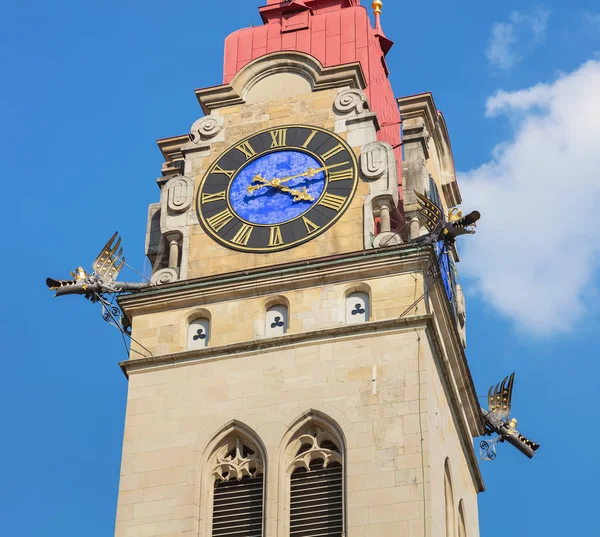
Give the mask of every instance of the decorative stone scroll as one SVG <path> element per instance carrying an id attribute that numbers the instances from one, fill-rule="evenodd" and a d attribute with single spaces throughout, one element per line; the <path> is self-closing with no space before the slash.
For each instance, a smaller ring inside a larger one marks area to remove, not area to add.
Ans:
<path id="1" fill-rule="evenodd" d="M 187 211 L 191 205 L 193 197 L 193 183 L 190 178 L 183 176 L 176 176 L 169 180 L 163 189 L 167 199 L 167 205 L 170 212 L 177 213 L 181 213 Z"/>
<path id="2" fill-rule="evenodd" d="M 369 105 L 366 96 L 362 90 L 356 89 L 348 89 L 339 93 L 334 100 L 334 107 L 336 111 L 341 114 L 350 114 L 352 113 L 361 114 L 369 110 Z"/>
<path id="3" fill-rule="evenodd" d="M 365 179 L 374 180 L 381 178 L 388 169 L 389 165 L 388 148 L 379 142 L 374 142 L 369 144 L 362 150 L 360 160 L 361 170 Z"/>
<path id="4" fill-rule="evenodd" d="M 152 283 L 160 285 L 165 284 L 176 282 L 179 278 L 178 273 L 176 269 L 169 268 L 165 268 L 158 271 L 154 273 L 151 279 Z"/>
<path id="5" fill-rule="evenodd" d="M 190 140 L 196 144 L 199 144 L 216 137 L 223 128 L 218 119 L 212 116 L 207 116 L 197 120 L 192 126 L 190 130 Z"/>

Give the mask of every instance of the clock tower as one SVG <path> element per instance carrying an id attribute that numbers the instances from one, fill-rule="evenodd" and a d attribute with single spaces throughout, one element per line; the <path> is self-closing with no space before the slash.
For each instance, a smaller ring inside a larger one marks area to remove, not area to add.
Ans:
<path id="1" fill-rule="evenodd" d="M 394 43 L 384 35 L 380 19 L 382 1 L 373 1 L 375 24 L 358 0 L 270 0 L 259 9 L 264 25 L 240 30 L 226 37 L 223 84 L 194 91 L 203 113 L 187 133 L 157 141 L 165 161 L 158 181 L 160 200 L 150 206 L 146 242 L 155 285 L 139 293 L 121 297 L 119 303 L 132 328 L 131 358 L 121 364 L 129 385 L 116 529 L 116 537 L 357 537 L 478 536 L 477 494 L 484 489 L 472 441 L 485 431 L 464 350 L 466 314 L 462 292 L 455 279 L 456 248 L 444 253 L 418 239 L 427 233 L 427 223 L 418 209 L 419 194 L 427 197 L 445 213 L 461 201 L 445 122 L 430 93 L 396 98 L 388 79 L 387 55 Z"/>

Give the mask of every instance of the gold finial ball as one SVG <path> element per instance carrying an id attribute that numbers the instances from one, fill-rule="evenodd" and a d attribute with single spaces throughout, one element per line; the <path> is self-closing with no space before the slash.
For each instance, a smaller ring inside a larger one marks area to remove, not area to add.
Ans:
<path id="1" fill-rule="evenodd" d="M 375 14 L 381 14 L 383 4 L 382 0 L 374 0 L 372 4 L 372 8 L 373 8 Z"/>

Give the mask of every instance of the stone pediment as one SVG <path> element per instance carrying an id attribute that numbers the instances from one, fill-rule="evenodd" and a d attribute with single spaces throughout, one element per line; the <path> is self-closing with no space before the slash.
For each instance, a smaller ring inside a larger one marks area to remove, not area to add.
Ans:
<path id="1" fill-rule="evenodd" d="M 195 94 L 205 114 L 209 114 L 214 110 L 224 107 L 258 101 L 263 93 L 261 81 L 279 74 L 277 82 L 269 87 L 269 98 L 273 99 L 274 88 L 283 93 L 288 97 L 307 92 L 347 87 L 362 90 L 366 88 L 366 80 L 359 62 L 329 67 L 324 67 L 319 60 L 308 54 L 292 51 L 284 51 L 265 55 L 248 64 L 237 73 L 230 83 L 196 90 Z"/>

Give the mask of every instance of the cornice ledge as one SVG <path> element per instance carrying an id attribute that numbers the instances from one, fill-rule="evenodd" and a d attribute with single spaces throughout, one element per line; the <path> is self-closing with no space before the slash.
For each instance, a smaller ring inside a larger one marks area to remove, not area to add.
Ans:
<path id="1" fill-rule="evenodd" d="M 414 270 L 423 270 L 434 258 L 429 248 L 407 248 L 407 244 L 388 249 L 364 252 L 355 252 L 350 255 L 331 259 L 317 259 L 310 261 L 279 266 L 275 274 L 270 266 L 250 271 L 234 273 L 169 284 L 119 298 L 119 305 L 128 317 L 175 308 L 182 308 L 198 304 L 198 299 L 202 299 L 203 303 L 209 303 L 233 297 L 240 298 L 280 292 L 352 279 L 361 279 L 399 273 Z"/>
<path id="2" fill-rule="evenodd" d="M 228 84 L 199 89 L 195 90 L 195 94 L 205 114 L 209 114 L 214 110 L 221 108 L 245 103 L 246 97 L 248 93 L 256 83 L 268 76 L 281 72 L 298 74 L 310 82 L 313 92 L 335 88 L 349 87 L 364 90 L 367 84 L 360 62 L 351 63 L 329 67 L 324 67 L 319 60 L 308 54 L 295 51 L 281 51 L 267 54 L 256 59 L 249 63 L 240 70 Z"/>
<path id="3" fill-rule="evenodd" d="M 282 336 L 236 343 L 201 349 L 145 358 L 127 360 L 119 363 L 120 367 L 127 378 L 132 374 L 174 366 L 183 366 L 202 362 L 233 358 L 273 349 L 290 347 L 308 342 L 316 342 L 328 339 L 349 338 L 371 334 L 417 328 L 433 327 L 433 316 L 429 314 L 410 316 L 401 318 L 347 325 L 305 332 L 286 334 Z"/>

